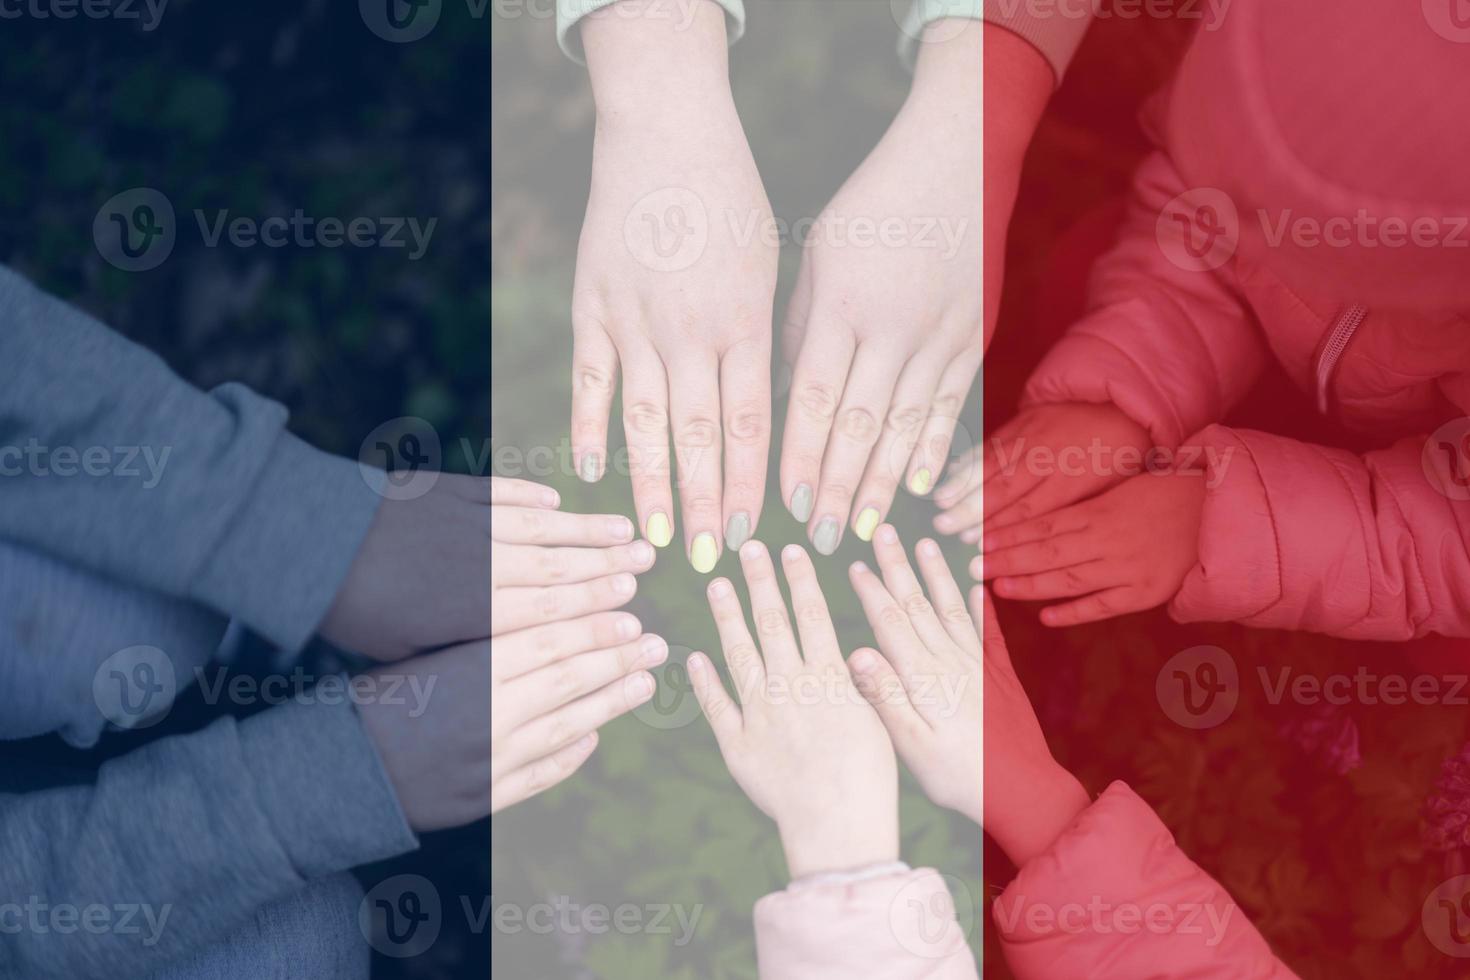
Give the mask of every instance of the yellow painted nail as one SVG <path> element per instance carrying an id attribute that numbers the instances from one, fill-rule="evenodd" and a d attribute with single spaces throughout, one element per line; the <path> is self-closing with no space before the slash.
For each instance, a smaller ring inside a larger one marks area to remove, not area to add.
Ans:
<path id="1" fill-rule="evenodd" d="M 913 475 L 910 481 L 909 488 L 912 493 L 917 496 L 926 495 L 932 487 L 933 480 L 931 471 L 927 468 L 922 468 Z"/>
<path id="2" fill-rule="evenodd" d="M 661 548 L 668 546 L 672 540 L 672 528 L 666 515 L 662 511 L 652 514 L 648 521 L 645 534 L 647 539 L 656 547 Z"/>
<path id="3" fill-rule="evenodd" d="M 690 554 L 691 563 L 695 570 L 702 574 L 706 574 L 713 570 L 718 560 L 718 549 L 714 536 L 706 531 L 696 536 L 693 542 Z"/>
<path id="4" fill-rule="evenodd" d="M 866 542 L 871 540 L 878 526 L 880 519 L 879 511 L 872 507 L 867 507 L 861 511 L 854 525 L 854 531 L 861 540 Z"/>

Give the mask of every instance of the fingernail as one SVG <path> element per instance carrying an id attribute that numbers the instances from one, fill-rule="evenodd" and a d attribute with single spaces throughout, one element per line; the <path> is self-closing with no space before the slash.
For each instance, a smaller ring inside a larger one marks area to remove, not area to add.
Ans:
<path id="1" fill-rule="evenodd" d="M 896 544 L 898 541 L 898 536 L 894 527 L 890 524 L 883 524 L 878 530 L 875 536 L 881 543 L 888 544 Z"/>
<path id="2" fill-rule="evenodd" d="M 613 517 L 608 520 L 608 528 L 612 537 L 619 540 L 626 540 L 631 538 L 633 533 L 633 527 L 631 521 L 623 517 Z"/>
<path id="3" fill-rule="evenodd" d="M 840 530 L 836 518 L 826 517 L 819 523 L 813 538 L 813 543 L 817 551 L 824 556 L 829 556 L 834 553 L 838 545 Z"/>
<path id="4" fill-rule="evenodd" d="M 590 751 L 595 747 L 597 739 L 596 733 L 590 733 L 584 736 L 575 743 L 573 748 L 575 752 L 586 752 Z"/>
<path id="5" fill-rule="evenodd" d="M 631 547 L 630 553 L 633 560 L 640 568 L 652 565 L 656 556 L 655 549 L 646 541 L 637 541 Z"/>
<path id="6" fill-rule="evenodd" d="M 703 654 L 695 653 L 687 658 L 686 665 L 688 670 L 692 673 L 701 673 L 705 668 L 705 662 Z"/>
<path id="7" fill-rule="evenodd" d="M 646 668 L 660 665 L 667 659 L 668 651 L 667 643 L 660 637 L 651 634 L 643 638 L 640 644 L 641 656 L 639 665 Z"/>
<path id="8" fill-rule="evenodd" d="M 803 550 L 800 546 L 793 544 L 789 544 L 782 549 L 782 558 L 785 563 L 793 563 L 801 559 L 804 554 Z"/>
<path id="9" fill-rule="evenodd" d="M 854 652 L 849 659 L 850 666 L 856 670 L 865 673 L 871 671 L 875 665 L 875 657 L 871 650 L 861 649 Z"/>
<path id="10" fill-rule="evenodd" d="M 971 576 L 977 580 L 982 579 L 982 564 L 981 559 L 977 557 L 970 562 L 969 567 Z"/>
<path id="11" fill-rule="evenodd" d="M 927 557 L 936 557 L 939 553 L 939 547 L 935 541 L 929 538 L 924 538 L 918 544 L 916 550 L 921 554 Z"/>
<path id="12" fill-rule="evenodd" d="M 929 492 L 933 484 L 933 476 L 929 468 L 921 468 L 911 478 L 909 485 L 910 492 L 917 496 L 923 496 Z"/>
<path id="13" fill-rule="evenodd" d="M 759 541 L 751 541 L 741 548 L 739 553 L 742 560 L 747 561 L 758 559 L 764 553 L 764 548 Z"/>
<path id="14" fill-rule="evenodd" d="M 632 596 L 636 590 L 636 580 L 631 574 L 623 573 L 616 576 L 613 580 L 612 586 L 615 593 L 621 596 Z"/>
<path id="15" fill-rule="evenodd" d="M 637 618 L 632 616 L 624 616 L 619 619 L 616 629 L 619 638 L 625 640 L 630 640 L 637 636 L 641 628 L 641 625 Z"/>
<path id="16" fill-rule="evenodd" d="M 812 488 L 807 484 L 803 483 L 798 485 L 792 495 L 790 503 L 790 510 L 794 518 L 804 524 L 810 519 L 814 501 Z"/>
<path id="17" fill-rule="evenodd" d="M 652 696 L 655 686 L 655 682 L 651 675 L 644 673 L 630 678 L 629 685 L 629 695 L 635 703 L 642 703 Z"/>
<path id="18" fill-rule="evenodd" d="M 559 493 L 553 489 L 547 488 L 542 491 L 541 496 L 544 506 L 551 508 L 555 508 L 559 507 L 560 501 Z"/>
<path id="19" fill-rule="evenodd" d="M 668 518 L 662 511 L 658 511 L 649 517 L 645 532 L 646 539 L 656 547 L 661 548 L 668 546 L 672 540 L 672 529 Z"/>
<path id="20" fill-rule="evenodd" d="M 718 578 L 709 585 L 707 591 L 710 596 L 717 598 L 722 598 L 730 594 L 731 588 L 730 584 L 727 579 L 722 578 Z"/>
<path id="21" fill-rule="evenodd" d="M 854 530 L 859 539 L 866 542 L 871 541 L 880 519 L 879 511 L 872 507 L 866 507 L 859 514 L 854 526 Z"/>
<path id="22" fill-rule="evenodd" d="M 737 551 L 750 538 L 750 517 L 748 513 L 742 511 L 732 515 L 727 523 L 725 534 L 727 548 Z"/>
<path id="23" fill-rule="evenodd" d="M 584 482 L 593 483 L 599 479 L 601 470 L 600 457 L 594 453 L 587 453 L 582 456 L 579 463 L 579 476 Z"/>
<path id="24" fill-rule="evenodd" d="M 851 571 L 855 573 L 864 574 L 869 571 L 868 567 L 865 562 L 860 560 L 852 563 L 850 567 Z"/>
<path id="25" fill-rule="evenodd" d="M 719 555 L 717 543 L 713 535 L 708 532 L 701 532 L 694 540 L 690 553 L 690 561 L 695 570 L 702 574 L 706 574 L 713 570 L 718 560 Z"/>

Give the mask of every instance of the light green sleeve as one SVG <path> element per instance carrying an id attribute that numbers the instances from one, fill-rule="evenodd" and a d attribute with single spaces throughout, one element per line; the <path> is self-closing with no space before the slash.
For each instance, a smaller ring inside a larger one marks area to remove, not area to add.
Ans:
<path id="1" fill-rule="evenodd" d="M 585 64 L 583 49 L 579 33 L 572 30 L 582 18 L 595 11 L 612 4 L 618 0 L 557 0 L 556 19 L 556 37 L 561 50 L 570 58 L 580 64 Z M 713 0 L 725 10 L 729 43 L 734 44 L 743 34 L 745 23 L 745 10 L 743 0 Z M 683 16 L 689 0 L 669 5 L 670 16 Z"/>
<path id="2" fill-rule="evenodd" d="M 1083 5 L 1072 11 L 1061 4 L 1048 4 L 1044 11 L 1021 0 L 912 0 L 901 23 L 899 54 L 906 65 L 912 69 L 926 27 L 930 22 L 949 17 L 982 19 L 1014 33 L 1035 47 L 1051 66 L 1058 84 L 1092 20 L 1092 5 Z"/>
<path id="3" fill-rule="evenodd" d="M 911 0 L 901 20 L 898 47 L 899 57 L 907 68 L 913 69 L 927 25 L 940 19 L 949 18 L 982 19 L 982 0 Z M 896 15 L 899 6 L 895 3 L 892 7 Z"/>

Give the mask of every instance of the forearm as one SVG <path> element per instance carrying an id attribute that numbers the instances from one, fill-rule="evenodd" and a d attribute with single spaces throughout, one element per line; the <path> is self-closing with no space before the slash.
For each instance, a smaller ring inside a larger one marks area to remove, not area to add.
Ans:
<path id="1" fill-rule="evenodd" d="M 696 0 L 677 18 L 669 16 L 668 5 L 642 0 L 622 0 L 587 16 L 579 25 L 600 127 L 635 123 L 641 126 L 667 119 L 673 125 L 682 125 L 689 117 L 709 116 L 726 109 L 733 111 L 728 75 L 727 32 L 724 11 L 712 0 Z"/>

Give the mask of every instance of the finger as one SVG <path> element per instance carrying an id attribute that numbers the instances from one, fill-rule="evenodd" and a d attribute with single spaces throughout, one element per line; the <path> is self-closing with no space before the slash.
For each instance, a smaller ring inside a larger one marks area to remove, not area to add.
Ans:
<path id="1" fill-rule="evenodd" d="M 628 449 L 628 461 L 638 523 L 647 539 L 658 548 L 666 547 L 673 539 L 673 502 L 670 481 L 670 460 L 668 418 L 668 390 L 663 364 L 652 350 L 632 354 L 623 351 L 623 420 Z"/>
<path id="2" fill-rule="evenodd" d="M 622 612 L 602 612 L 579 618 L 557 622 L 497 636 L 492 646 L 492 673 L 498 680 L 509 680 L 553 661 L 587 651 L 614 646 L 638 638 L 643 626 L 635 615 Z"/>
<path id="3" fill-rule="evenodd" d="M 817 330 L 810 334 L 803 346 L 794 371 L 790 401 L 784 431 L 780 467 L 780 481 L 783 495 L 794 518 L 805 524 L 813 514 L 816 489 L 820 483 L 822 463 L 836 411 L 845 387 L 856 344 L 849 332 L 841 328 Z"/>
<path id="4" fill-rule="evenodd" d="M 938 514 L 933 521 L 933 526 L 938 533 L 949 535 L 957 535 L 968 543 L 974 543 L 968 538 L 978 538 L 984 517 L 982 507 L 982 496 L 978 487 L 959 499 L 954 505 Z"/>
<path id="5" fill-rule="evenodd" d="M 560 497 L 556 490 L 529 481 L 499 477 L 492 477 L 490 481 L 490 504 L 498 505 L 554 509 L 560 505 Z"/>
<path id="6" fill-rule="evenodd" d="M 678 486 L 686 551 L 695 570 L 703 574 L 712 571 L 721 553 L 722 523 L 721 454 L 722 440 L 717 363 L 693 358 L 670 366 L 673 433 Z"/>
<path id="7" fill-rule="evenodd" d="M 859 648 L 848 660 L 848 666 L 853 675 L 855 685 L 864 698 L 873 706 L 899 753 L 907 759 L 913 758 L 920 750 L 919 739 L 931 727 L 912 704 L 900 676 L 883 656 L 871 648 Z"/>
<path id="8" fill-rule="evenodd" d="M 915 359 L 905 365 L 895 385 L 893 396 L 855 497 L 853 529 L 860 539 L 870 540 L 877 526 L 887 515 L 929 414 L 931 403 L 943 366 Z"/>
<path id="9" fill-rule="evenodd" d="M 704 653 L 694 652 L 687 660 L 688 672 L 696 699 L 708 720 L 723 755 L 732 750 L 734 740 L 743 729 L 743 720 L 740 709 L 725 689 L 712 663 Z"/>
<path id="10" fill-rule="evenodd" d="M 875 558 L 888 592 L 904 610 L 916 634 L 929 650 L 936 653 L 953 644 L 951 638 L 940 621 L 934 606 L 926 595 L 911 567 L 901 541 L 892 525 L 884 524 L 878 529 L 874 539 Z"/>
<path id="11" fill-rule="evenodd" d="M 750 541 L 741 549 L 740 558 L 750 598 L 757 639 L 763 655 L 768 673 L 793 674 L 801 668 L 802 661 L 773 565 L 766 547 L 760 541 Z"/>
<path id="12" fill-rule="evenodd" d="M 1044 608 L 1039 619 L 1045 625 L 1051 627 L 1064 627 L 1105 620 L 1144 608 L 1137 601 L 1128 587 L 1117 587 L 1097 592 L 1072 602 Z"/>
<path id="13" fill-rule="evenodd" d="M 766 674 L 764 661 L 749 632 L 739 600 L 730 581 L 722 577 L 711 582 L 707 590 L 708 598 L 724 656 L 741 703 L 748 710 L 764 687 Z"/>
<path id="14" fill-rule="evenodd" d="M 662 638 L 652 634 L 646 634 L 638 639 L 606 649 L 586 652 L 548 664 L 509 682 L 508 689 L 512 694 L 513 714 L 520 712 L 523 717 L 536 717 L 547 713 L 636 671 L 651 669 L 664 663 L 668 656 L 668 645 Z"/>
<path id="15" fill-rule="evenodd" d="M 992 581 L 996 593 L 1006 598 L 1029 601 L 1079 596 L 1119 584 L 1113 563 L 1105 560 L 1097 560 L 1037 574 L 998 578 Z"/>
<path id="16" fill-rule="evenodd" d="M 495 541 L 511 544 L 554 546 L 609 547 L 629 542 L 633 540 L 633 525 L 627 518 L 617 515 L 584 515 L 551 510 L 519 507 L 496 507 L 491 509 L 491 538 Z"/>
<path id="17" fill-rule="evenodd" d="M 991 454 L 992 439 L 972 447 L 949 466 L 944 479 L 934 491 L 934 501 L 942 508 L 951 507 L 961 497 L 980 488 L 983 473 L 989 472 L 992 467 Z"/>
<path id="18" fill-rule="evenodd" d="M 618 574 L 582 583 L 534 587 L 514 587 L 495 590 L 491 604 L 491 628 L 494 636 L 540 624 L 575 618 L 621 607 L 632 598 L 637 588 L 636 578 L 630 572 Z"/>
<path id="19" fill-rule="evenodd" d="M 1086 530 L 1088 523 L 1085 511 L 1078 507 L 1070 507 L 1046 514 L 1040 517 L 992 530 L 987 527 L 984 536 L 984 550 L 987 554 Z"/>
<path id="20" fill-rule="evenodd" d="M 979 370 L 979 359 L 977 355 L 957 360 L 944 369 L 934 393 L 928 415 L 920 432 L 908 464 L 905 485 L 913 495 L 922 496 L 928 494 L 936 479 L 944 470 L 965 403 Z M 976 431 L 979 426 L 979 413 L 975 412 L 972 421 Z"/>
<path id="21" fill-rule="evenodd" d="M 1099 557 L 1098 550 L 1092 544 L 1089 536 L 1084 533 L 1069 533 L 993 552 L 985 552 L 983 558 L 984 577 L 992 582 L 1000 578 L 1015 578 L 1033 575 L 1074 566 Z"/>
<path id="22" fill-rule="evenodd" d="M 618 679 L 598 690 L 551 712 L 518 729 L 509 736 L 508 754 L 511 766 L 525 763 L 531 759 L 557 751 L 646 702 L 653 696 L 656 687 L 654 677 L 645 671 Z"/>
<path id="23" fill-rule="evenodd" d="M 788 545 L 782 551 L 783 569 L 790 591 L 804 661 L 809 665 L 841 666 L 842 658 L 840 646 L 829 609 L 812 563 L 805 550 L 796 545 Z"/>
<path id="24" fill-rule="evenodd" d="M 605 470 L 607 434 L 617 373 L 617 351 L 599 323 L 578 323 L 574 320 L 574 340 L 572 364 L 572 396 L 571 447 L 578 475 L 584 482 L 597 482 Z"/>
<path id="25" fill-rule="evenodd" d="M 655 550 L 648 541 L 638 540 L 627 544 L 606 548 L 545 547 L 496 543 L 492 547 L 492 578 L 497 586 L 544 585 L 581 582 L 622 572 L 642 573 L 654 565 Z"/>
<path id="26" fill-rule="evenodd" d="M 960 648 L 978 656 L 980 652 L 976 625 L 977 621 L 967 610 L 964 597 L 937 543 L 927 537 L 917 544 L 915 552 L 932 605 L 945 629 Z"/>
<path id="27" fill-rule="evenodd" d="M 858 349 L 831 431 L 823 461 L 813 517 L 817 524 L 808 531 L 819 554 L 832 555 L 837 548 L 848 520 L 855 492 L 876 443 L 890 404 L 898 372 L 892 358 L 874 346 Z M 867 541 L 880 519 L 875 509 L 863 512 L 858 536 Z"/>
<path id="28" fill-rule="evenodd" d="M 920 665 L 929 656 L 909 622 L 907 615 L 894 599 L 878 577 L 863 562 L 856 562 L 849 568 L 849 576 L 880 648 L 905 682 L 916 673 Z"/>
<path id="29" fill-rule="evenodd" d="M 492 814 L 552 788 L 569 778 L 590 758 L 598 743 L 597 732 L 593 732 L 549 755 L 512 771 L 493 783 L 491 809 Z"/>
<path id="30" fill-rule="evenodd" d="M 769 339 L 759 343 L 745 341 L 725 351 L 720 364 L 720 395 L 723 414 L 724 446 L 724 482 L 723 505 L 725 546 L 735 552 L 754 534 L 759 522 L 764 494 L 771 430 L 770 355 Z"/>
<path id="31" fill-rule="evenodd" d="M 998 530 L 1053 513 L 1074 504 L 1100 487 L 1097 483 L 1088 484 L 1075 478 L 1056 476 L 1037 482 L 1024 497 L 1003 507 L 989 496 L 990 483 L 986 483 L 986 530 Z"/>

